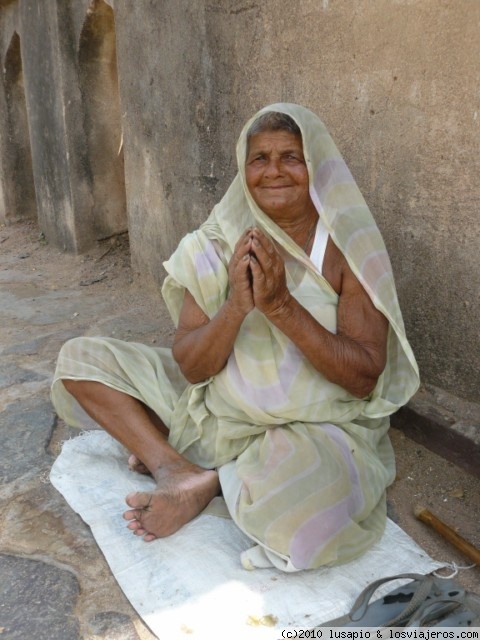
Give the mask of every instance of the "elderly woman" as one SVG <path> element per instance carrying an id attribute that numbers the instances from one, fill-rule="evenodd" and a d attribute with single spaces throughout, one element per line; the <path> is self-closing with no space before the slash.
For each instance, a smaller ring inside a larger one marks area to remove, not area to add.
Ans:
<path id="1" fill-rule="evenodd" d="M 418 370 L 404 330 L 388 257 L 378 229 L 352 177 L 320 119 L 298 105 L 278 104 L 263 109 L 247 123 L 236 146 L 239 172 L 223 199 L 197 231 L 187 235 L 165 266 L 168 273 L 162 292 L 177 328 L 172 350 L 101 338 L 78 338 L 67 343 L 61 350 L 51 396 L 58 412 L 68 423 L 82 426 L 87 414 L 130 451 L 132 467 L 150 472 L 157 485 L 150 493 L 134 493 L 125 498 L 130 508 L 124 515 L 132 532 L 148 541 L 172 534 L 200 513 L 221 490 L 234 522 L 253 540 L 252 548 L 241 555 L 244 567 L 275 566 L 288 572 L 348 561 L 363 553 L 382 535 L 386 518 L 385 490 L 394 478 L 394 459 L 388 437 L 389 415 L 408 400 L 418 387 Z"/>

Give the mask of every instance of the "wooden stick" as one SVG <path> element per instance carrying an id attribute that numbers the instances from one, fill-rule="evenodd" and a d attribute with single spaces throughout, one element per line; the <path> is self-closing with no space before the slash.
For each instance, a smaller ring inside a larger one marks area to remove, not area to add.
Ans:
<path id="1" fill-rule="evenodd" d="M 459 535 L 452 529 L 441 521 L 427 509 L 421 506 L 417 506 L 414 511 L 417 518 L 430 526 L 436 531 L 445 539 L 456 547 L 460 551 L 477 565 L 480 565 L 480 551 L 475 547 Z"/>

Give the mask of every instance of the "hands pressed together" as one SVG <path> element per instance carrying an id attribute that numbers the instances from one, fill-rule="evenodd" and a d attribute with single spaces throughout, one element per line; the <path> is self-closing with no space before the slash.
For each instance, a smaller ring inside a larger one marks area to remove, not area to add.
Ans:
<path id="1" fill-rule="evenodd" d="M 243 233 L 236 245 L 228 268 L 230 289 L 229 298 L 231 304 L 245 315 L 255 307 L 268 317 L 277 314 L 288 302 L 290 294 L 286 284 L 285 264 L 271 240 L 257 228 L 250 228 Z"/>

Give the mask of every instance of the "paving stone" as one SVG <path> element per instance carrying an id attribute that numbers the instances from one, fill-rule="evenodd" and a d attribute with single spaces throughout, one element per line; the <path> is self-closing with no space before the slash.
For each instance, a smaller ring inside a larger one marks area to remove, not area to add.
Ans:
<path id="1" fill-rule="evenodd" d="M 76 579 L 71 573 L 40 561 L 0 554 L 0 627 L 2 640 L 76 640 L 80 639 L 78 622 L 73 613 L 80 588 Z"/>
<path id="2" fill-rule="evenodd" d="M 126 313 L 99 319 L 94 323 L 86 333 L 86 335 L 98 335 L 112 337 L 129 341 L 144 341 L 148 342 L 148 338 L 153 337 L 159 338 L 160 325 L 158 318 L 152 319 L 144 317 L 141 309 L 133 308 Z"/>
<path id="3" fill-rule="evenodd" d="M 17 356 L 30 355 L 36 355 L 52 342 L 55 342 L 55 349 L 58 350 L 60 345 L 68 339 L 81 335 L 85 329 L 80 328 L 79 329 L 55 332 L 40 336 L 34 339 L 28 341 L 17 343 L 7 347 L 5 347 L 1 353 L 2 356 L 13 355 Z"/>
<path id="4" fill-rule="evenodd" d="M 0 447 L 0 482 L 10 482 L 43 465 L 48 456 L 47 449 L 55 424 L 55 415 L 51 404 L 47 401 L 43 401 L 36 398 L 26 400 L 13 403 L 7 406 L 5 410 L 0 414 L 0 430 L 2 434 L 2 447 Z"/>
<path id="5" fill-rule="evenodd" d="M 19 343 L 5 348 L 2 352 L 2 356 L 11 355 L 35 355 L 42 348 L 46 341 L 48 337 L 43 336 L 29 341 Z"/>
<path id="6" fill-rule="evenodd" d="M 90 320 L 98 315 L 108 306 L 108 302 L 99 298 L 95 298 L 95 303 L 85 305 L 81 299 L 78 291 L 61 292 L 57 291 L 39 291 L 33 296 L 24 297 L 25 292 L 16 295 L 10 291 L 2 289 L 2 306 L 0 313 L 3 323 L 24 322 L 34 327 L 45 326 L 66 322 L 79 315 Z"/>
<path id="7" fill-rule="evenodd" d="M 139 637 L 129 616 L 116 612 L 109 611 L 100 613 L 94 616 L 89 622 L 93 633 L 104 640 L 139 640 Z"/>
<path id="8" fill-rule="evenodd" d="M 31 370 L 25 369 L 12 362 L 7 362 L 3 361 L 0 373 L 0 390 L 17 384 L 47 379 L 45 375 Z"/>
<path id="9" fill-rule="evenodd" d="M 402 430 L 409 438 L 421 444 L 475 476 L 480 477 L 480 440 L 478 422 L 467 424 L 458 419 L 458 414 L 452 413 L 429 399 L 425 399 L 417 396 L 392 416 L 392 425 Z"/>

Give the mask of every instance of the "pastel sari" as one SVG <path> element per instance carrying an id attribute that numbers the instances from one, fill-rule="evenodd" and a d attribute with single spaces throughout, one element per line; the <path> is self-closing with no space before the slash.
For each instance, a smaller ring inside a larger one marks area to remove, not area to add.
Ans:
<path id="1" fill-rule="evenodd" d="M 310 182 L 310 194 L 323 224 L 375 305 L 389 321 L 386 367 L 369 397 L 360 400 L 319 373 L 291 341 L 256 309 L 249 313 L 241 327 L 226 366 L 218 374 L 198 384 L 187 384 L 168 350 L 100 338 L 81 338 L 67 343 L 61 352 L 51 395 L 58 412 L 71 424 L 82 424 L 81 409 L 58 382 L 62 378 L 95 379 L 140 399 L 157 413 L 170 429 L 169 442 L 185 457 L 206 468 L 218 468 L 223 494 L 232 519 L 255 543 L 241 556 L 245 568 L 274 566 L 288 572 L 349 561 L 363 553 L 382 536 L 386 520 L 385 489 L 394 479 L 394 457 L 388 437 L 389 416 L 407 401 L 418 388 L 418 369 L 405 333 L 388 256 L 379 231 L 366 204 L 347 167 L 322 122 L 306 108 L 290 104 L 275 104 L 262 109 L 245 125 L 237 144 L 238 173 L 226 194 L 199 229 L 187 235 L 165 265 L 168 275 L 161 290 L 175 324 L 178 320 L 186 289 L 209 318 L 214 316 L 228 296 L 228 263 L 240 234 L 249 226 L 258 225 L 275 243 L 284 260 L 289 291 L 326 329 L 335 334 L 338 296 L 302 249 L 256 206 L 245 185 L 246 134 L 251 123 L 266 110 L 288 113 L 300 127 Z"/>

